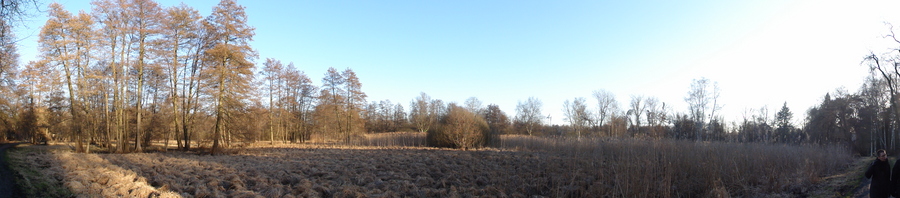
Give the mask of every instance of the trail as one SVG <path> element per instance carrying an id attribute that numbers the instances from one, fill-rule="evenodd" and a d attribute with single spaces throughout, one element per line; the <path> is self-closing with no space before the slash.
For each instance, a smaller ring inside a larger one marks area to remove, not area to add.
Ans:
<path id="1" fill-rule="evenodd" d="M 863 179 L 863 181 L 854 189 L 852 197 L 861 198 L 868 198 L 870 189 L 869 190 L 869 185 L 871 182 L 871 180 L 869 179 Z"/>
<path id="2" fill-rule="evenodd" d="M 6 154 L 6 150 L 21 143 L 8 143 L 6 144 L 0 144 L 0 197 L 22 197 L 23 195 L 20 189 L 17 188 L 14 181 L 13 171 L 9 168 L 7 155 Z"/>

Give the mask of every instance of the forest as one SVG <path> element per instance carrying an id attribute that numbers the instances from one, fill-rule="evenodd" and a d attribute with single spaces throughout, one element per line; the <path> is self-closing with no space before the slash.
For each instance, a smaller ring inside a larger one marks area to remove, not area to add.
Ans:
<path id="1" fill-rule="evenodd" d="M 556 105 L 544 105 L 539 98 L 532 97 L 519 102 L 512 117 L 492 103 L 488 105 L 474 97 L 460 103 L 431 98 L 424 92 L 405 107 L 402 102 L 384 101 L 368 101 L 360 79 L 352 69 L 328 69 L 318 85 L 295 65 L 270 58 L 262 60 L 249 42 L 253 40 L 254 28 L 248 25 L 244 7 L 234 1 L 226 0 L 217 5 L 209 16 L 200 16 L 195 8 L 185 5 L 162 7 L 152 0 L 113 1 L 95 0 L 89 12 L 71 13 L 58 3 L 51 3 L 46 10 L 48 19 L 39 32 L 40 55 L 37 60 L 20 64 L 11 28 L 19 15 L 6 12 L 2 26 L 0 60 L 0 140 L 27 140 L 34 143 L 52 141 L 74 142 L 77 152 L 90 152 L 92 145 L 119 153 L 143 151 L 155 141 L 174 145 L 177 149 L 208 148 L 214 153 L 224 147 L 233 147 L 260 141 L 302 142 L 312 140 L 320 141 L 349 142 L 368 133 L 411 131 L 448 135 L 429 135 L 429 145 L 466 148 L 491 145 L 490 137 L 505 134 L 584 138 L 626 137 L 679 139 L 700 141 L 755 142 L 793 144 L 837 144 L 847 146 L 863 156 L 878 148 L 897 149 L 897 126 L 900 110 L 896 104 L 898 69 L 894 52 L 865 56 L 864 63 L 872 69 L 872 74 L 856 94 L 841 90 L 824 94 L 820 104 L 805 111 L 803 123 L 792 123 L 795 113 L 785 105 L 776 111 L 765 107 L 747 110 L 742 120 L 727 121 L 717 112 L 724 105 L 717 102 L 720 90 L 715 81 L 705 78 L 695 79 L 684 99 L 689 108 L 685 111 L 671 109 L 655 97 L 635 96 L 622 105 L 612 92 L 601 89 L 593 92 L 593 100 L 575 98 L 562 104 L 567 125 L 551 125 L 541 110 Z"/>

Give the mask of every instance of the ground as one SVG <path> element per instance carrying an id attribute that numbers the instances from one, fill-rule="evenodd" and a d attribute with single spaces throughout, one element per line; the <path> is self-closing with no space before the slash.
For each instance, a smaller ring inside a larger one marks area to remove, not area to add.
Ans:
<path id="1" fill-rule="evenodd" d="M 14 180 L 13 171 L 9 168 L 8 163 L 8 158 L 6 154 L 6 150 L 17 145 L 17 143 L 10 143 L 6 144 L 0 144 L 0 197 L 22 197 L 21 192 L 19 188 L 15 184 Z"/>
<path id="2" fill-rule="evenodd" d="M 864 173 L 869 164 L 876 158 L 873 157 L 858 157 L 852 164 L 848 165 L 846 170 L 842 171 L 838 174 L 833 175 L 823 178 L 823 181 L 813 193 L 811 197 L 843 197 L 864 198 L 869 197 L 869 188 L 870 180 L 864 177 Z M 890 159 L 891 163 L 897 159 Z"/>
<path id="3" fill-rule="evenodd" d="M 821 151 L 826 149 L 763 145 L 642 141 L 605 141 L 603 146 L 593 143 L 571 148 L 556 143 L 552 148 L 558 151 L 525 151 L 494 149 L 470 151 L 421 147 L 391 148 L 356 147 L 321 147 L 313 145 L 296 145 L 235 149 L 225 155 L 210 155 L 187 152 L 164 152 L 121 154 L 75 154 L 65 145 L 46 146 L 22 145 L 10 152 L 10 158 L 27 195 L 37 197 L 64 197 L 84 195 L 97 195 L 118 197 L 406 197 L 458 196 L 463 197 L 576 197 L 590 196 L 627 197 L 730 197 L 849 197 L 866 196 L 867 188 L 861 172 L 872 158 L 854 158 L 850 160 L 836 160 L 836 154 Z M 831 161 L 841 161 L 833 171 L 812 170 L 808 167 L 820 167 Z M 806 156 L 811 158 L 796 160 L 794 156 Z"/>

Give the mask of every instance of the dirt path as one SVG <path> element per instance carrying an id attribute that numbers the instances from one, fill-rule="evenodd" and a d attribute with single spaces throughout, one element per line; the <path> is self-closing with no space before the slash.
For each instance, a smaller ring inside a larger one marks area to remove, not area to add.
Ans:
<path id="1" fill-rule="evenodd" d="M 15 185 L 13 173 L 11 169 L 9 168 L 7 160 L 6 150 L 19 144 L 20 143 L 10 143 L 6 144 L 0 144 L 0 197 L 23 197 L 21 190 Z"/>
<path id="2" fill-rule="evenodd" d="M 856 187 L 853 192 L 854 192 L 852 197 L 861 198 L 868 198 L 869 196 L 869 189 L 870 179 L 863 179 L 859 186 Z"/>

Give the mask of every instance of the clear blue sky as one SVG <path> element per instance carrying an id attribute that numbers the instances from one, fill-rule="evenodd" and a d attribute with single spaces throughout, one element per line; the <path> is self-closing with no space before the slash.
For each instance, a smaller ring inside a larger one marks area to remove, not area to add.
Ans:
<path id="1" fill-rule="evenodd" d="M 884 21 L 900 24 L 900 17 L 892 13 L 900 4 L 887 1 L 792 1 L 772 0 L 750 1 L 374 1 L 239 1 L 246 7 L 250 25 L 257 29 L 252 45 L 260 53 L 259 65 L 268 57 L 294 63 L 318 84 L 328 67 L 340 69 L 351 68 L 356 72 L 370 101 L 389 100 L 402 103 L 408 110 L 410 101 L 421 92 L 445 101 L 462 103 L 468 97 L 476 97 L 486 104 L 497 104 L 510 116 L 514 116 L 516 103 L 533 96 L 544 102 L 543 114 L 552 115 L 552 123 L 563 124 L 563 101 L 585 96 L 593 109 L 597 102 L 590 96 L 593 90 L 606 89 L 617 95 L 621 107 L 626 109 L 631 95 L 656 97 L 677 112 L 687 112 L 685 99 L 692 80 L 704 77 L 720 83 L 724 117 L 730 121 L 738 119 L 746 109 L 767 106 L 773 115 L 785 101 L 793 111 L 796 123 L 801 123 L 807 109 L 820 101 L 823 95 L 842 86 L 854 93 L 869 70 L 859 63 L 868 51 L 885 52 L 890 43 L 878 37 L 888 32 Z M 19 36 L 35 35 L 21 42 L 22 63 L 34 59 L 36 52 L 36 33 L 46 18 L 41 15 L 26 29 L 19 30 Z M 185 1 L 206 16 L 218 1 L 212 0 Z M 89 1 L 59 0 L 69 11 L 90 10 Z M 162 6 L 173 6 L 181 1 L 158 1 Z"/>

